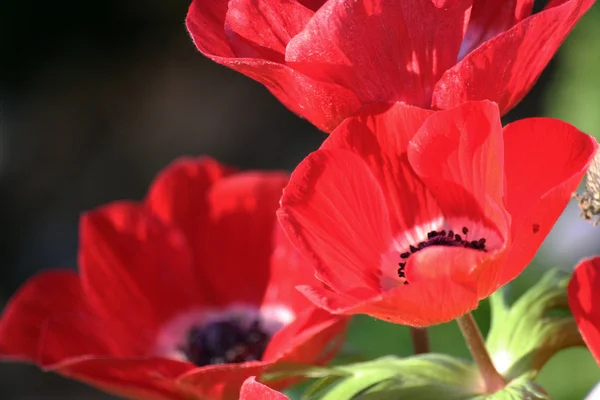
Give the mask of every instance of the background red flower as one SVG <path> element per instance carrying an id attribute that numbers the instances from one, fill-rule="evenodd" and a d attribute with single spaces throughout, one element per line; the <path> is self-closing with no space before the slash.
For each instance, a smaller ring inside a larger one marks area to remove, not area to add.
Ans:
<path id="1" fill-rule="evenodd" d="M 525 96 L 575 23 L 594 4 L 593 0 L 551 0 L 541 12 L 532 15 L 533 0 L 490 1 L 480 0 L 413 1 L 401 0 L 347 0 L 309 1 L 287 0 L 193 0 L 188 13 L 187 26 L 198 49 L 214 61 L 234 69 L 262 83 L 283 103 L 294 112 L 306 118 L 321 129 L 330 132 L 344 119 L 366 104 L 381 102 L 391 103 L 400 101 L 421 107 L 447 109 L 469 100 L 491 100 L 498 103 L 503 115 Z"/>
<path id="2" fill-rule="evenodd" d="M 121 396 L 144 399 L 237 399 L 242 382 L 249 376 L 257 375 L 281 362 L 317 363 L 327 361 L 336 349 L 335 343 L 345 328 L 345 321 L 313 306 L 295 289 L 296 284 L 311 281 L 312 271 L 304 265 L 276 224 L 275 211 L 288 174 L 252 171 L 239 173 L 210 159 L 180 159 L 158 175 L 143 203 L 117 202 L 88 213 L 80 220 L 80 274 L 65 270 L 43 272 L 26 283 L 9 302 L 0 320 L 0 353 L 4 358 L 33 362 L 48 370 L 81 380 Z M 242 345 L 237 336 L 234 343 L 213 342 L 234 335 L 244 335 Z M 209 359 L 205 349 L 216 349 Z"/>
<path id="3" fill-rule="evenodd" d="M 302 290 L 315 303 L 332 312 L 349 314 L 362 313 L 401 324 L 424 326 L 450 321 L 475 308 L 478 302 L 517 276 L 530 262 L 569 200 L 591 161 L 597 145 L 594 139 L 566 123 L 554 119 L 536 118 L 521 120 L 502 128 L 497 104 L 485 102 L 468 102 L 450 110 L 434 112 L 398 103 L 387 110 L 381 106 L 366 108 L 358 116 L 347 119 L 330 136 L 317 151 L 308 156 L 294 171 L 282 197 L 279 218 L 291 240 L 312 261 L 322 285 L 306 287 Z"/>
<path id="4" fill-rule="evenodd" d="M 578 326 L 580 332 L 585 342 L 597 363 L 600 365 L 600 295 L 599 289 L 600 287 L 600 256 L 582 260 L 575 268 L 574 273 L 569 283 L 568 290 L 569 305 Z"/>

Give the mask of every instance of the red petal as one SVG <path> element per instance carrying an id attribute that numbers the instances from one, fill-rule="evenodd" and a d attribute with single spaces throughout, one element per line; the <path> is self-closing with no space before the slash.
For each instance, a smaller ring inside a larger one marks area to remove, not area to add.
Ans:
<path id="1" fill-rule="evenodd" d="M 481 100 L 488 99 L 498 103 L 502 114 L 506 113 L 522 99 L 529 91 L 562 42 L 578 20 L 593 4 L 594 0 L 571 0 L 552 8 L 548 8 L 524 20 L 505 32 L 486 42 L 468 55 L 454 67 L 444 73 L 434 90 L 432 104 L 436 108 L 447 109 L 469 100 Z"/>
<path id="2" fill-rule="evenodd" d="M 510 0 L 499 2 L 491 2 L 487 0 L 474 0 L 469 22 L 468 30 L 462 43 L 459 55 L 459 60 L 461 59 L 484 42 L 509 29 L 517 23 L 531 15 L 534 0 Z"/>
<path id="3" fill-rule="evenodd" d="M 207 9 L 204 1 L 194 0 L 190 7 L 186 21 L 187 27 L 197 48 L 206 56 L 219 64 L 227 66 L 260 82 L 287 107 L 295 113 L 307 119 L 319 128 L 326 131 L 331 131 L 345 118 L 361 107 L 360 103 L 353 92 L 338 85 L 312 79 L 284 65 L 259 59 L 245 58 L 235 58 L 228 45 L 223 45 L 224 37 L 224 25 L 218 23 L 225 18 L 226 8 L 221 5 L 222 1 L 218 1 L 218 7 L 212 5 Z"/>
<path id="4" fill-rule="evenodd" d="M 314 277 L 314 270 L 310 262 L 306 259 L 302 257 L 287 237 L 279 224 L 275 224 L 274 245 L 274 249 L 271 256 L 270 265 L 270 274 L 269 281 L 262 304 L 264 306 L 274 306 L 285 305 L 292 308 L 293 311 L 298 314 L 305 310 L 311 303 L 295 288 L 299 285 L 318 282 Z"/>
<path id="5" fill-rule="evenodd" d="M 61 270 L 54 270 L 40 273 L 26 282 L 13 296 L 4 309 L 0 322 L 0 356 L 36 362 L 39 354 L 39 343 L 47 320 L 53 316 L 68 313 L 78 312 L 85 307 L 78 276 L 73 271 Z"/>
<path id="6" fill-rule="evenodd" d="M 246 362 L 246 363 L 214 365 L 200 368 L 183 375 L 178 381 L 182 386 L 194 391 L 200 399 L 223 400 L 235 400 L 239 399 L 240 390 L 243 383 L 249 376 L 260 376 L 264 371 L 268 364 L 260 362 Z"/>
<path id="7" fill-rule="evenodd" d="M 426 121 L 410 143 L 408 150 L 408 160 L 417 174 L 425 183 L 437 201 L 446 218 L 459 218 L 466 217 L 476 222 L 481 220 L 491 229 L 497 230 L 501 238 L 507 238 L 508 220 L 502 206 L 503 202 L 503 166 L 504 162 L 501 124 L 497 106 L 490 102 L 469 102 L 447 111 L 437 112 Z"/>
<path id="8" fill-rule="evenodd" d="M 329 361 L 340 348 L 343 343 L 349 319 L 343 316 L 335 316 L 323 310 L 310 305 L 291 323 L 283 328 L 274 335 L 265 352 L 262 360 L 269 361 L 274 361 L 278 360 L 287 362 L 307 364 L 323 364 Z"/>
<path id="9" fill-rule="evenodd" d="M 228 7 L 229 0 L 215 0 L 207 2 L 202 0 L 193 0 L 188 11 L 186 22 L 187 27 L 191 34 L 195 44 L 202 53 L 208 55 L 208 54 L 220 57 L 235 57 L 225 36 L 224 28 L 225 24 L 225 19 Z"/>
<path id="10" fill-rule="evenodd" d="M 315 12 L 293 0 L 230 0 L 225 22 L 226 35 L 237 57 L 271 59 L 269 60 L 284 63 L 284 55 L 286 46 L 290 39 L 300 32 Z"/>
<path id="11" fill-rule="evenodd" d="M 558 120 L 547 118 L 532 118 L 518 121 L 508 125 L 504 129 L 506 192 L 505 205 L 512 218 L 512 238 L 509 250 L 509 258 L 498 283 L 502 285 L 517 276 L 529 263 L 567 204 L 591 162 L 597 146 L 595 139 L 579 131 L 571 125 Z"/>
<path id="12" fill-rule="evenodd" d="M 420 271 L 414 271 L 417 278 L 414 284 L 400 285 L 377 296 L 361 302 L 323 287 L 302 287 L 302 292 L 317 305 L 331 312 L 351 315 L 356 314 L 366 314 L 390 322 L 413 326 L 428 326 L 450 321 L 476 308 L 479 300 L 477 289 L 477 273 L 472 273 L 470 262 L 479 262 L 476 255 L 466 254 L 479 252 L 458 248 L 446 248 L 432 247 L 414 254 L 408 262 L 423 266 Z M 428 266 L 438 265 L 437 271 Z"/>
<path id="13" fill-rule="evenodd" d="M 363 108 L 359 114 L 344 121 L 322 145 L 322 149 L 344 149 L 354 152 L 365 162 L 380 184 L 389 209 L 393 235 L 406 231 L 417 225 L 422 225 L 438 218 L 441 214 L 437 204 L 421 181 L 410 167 L 406 153 L 409 142 L 426 119 L 433 112 L 399 103 L 390 106 L 373 105 Z"/>
<path id="14" fill-rule="evenodd" d="M 197 394 L 180 386 L 176 380 L 180 376 L 190 370 L 190 364 L 160 358 L 138 359 L 109 359 L 90 359 L 64 365 L 57 371 L 63 375 L 85 382 L 104 391 L 127 398 L 150 400 L 184 400 L 202 397 L 195 397 Z"/>
<path id="15" fill-rule="evenodd" d="M 600 366 L 600 309 L 597 307 L 600 302 L 600 291 L 597 290 L 600 285 L 600 256 L 588 259 L 582 260 L 576 267 L 572 278 L 568 286 L 569 305 L 585 343 Z"/>
<path id="16" fill-rule="evenodd" d="M 287 173 L 246 172 L 235 175 L 215 183 L 208 194 L 209 218 L 207 225 L 198 227 L 201 232 L 196 236 L 198 240 L 194 245 L 205 289 L 211 288 L 220 304 L 228 304 L 232 302 L 242 302 L 259 305 L 264 295 L 269 278 L 270 259 L 273 252 L 273 238 L 276 219 L 275 213 L 284 187 L 288 180 Z"/>
<path id="17" fill-rule="evenodd" d="M 285 400 L 290 398 L 276 391 L 261 383 L 256 381 L 256 377 L 252 376 L 244 381 L 241 391 L 240 396 L 240 400 L 255 400 L 259 399 L 264 400 Z"/>
<path id="18" fill-rule="evenodd" d="M 89 213 L 82 218 L 80 232 L 80 262 L 82 285 L 92 306 L 111 328 L 113 334 L 135 337 L 150 346 L 154 339 L 153 332 L 163 323 L 177 313 L 199 305 L 203 294 L 195 283 L 197 271 L 192 261 L 185 239 L 179 231 L 168 227 L 146 211 L 144 207 L 120 201 Z"/>
<path id="19" fill-rule="evenodd" d="M 171 226 L 177 227 L 184 232 L 187 238 L 195 238 L 198 233 L 198 226 L 205 224 L 208 217 L 207 193 L 213 184 L 234 172 L 234 168 L 221 164 L 214 160 L 206 157 L 194 158 L 181 157 L 172 163 L 159 173 L 150 188 L 146 200 L 147 206 L 158 216 Z"/>
<path id="20" fill-rule="evenodd" d="M 379 291 L 379 269 L 382 255 L 391 243 L 391 235 L 385 198 L 377 181 L 364 162 L 355 155 L 345 150 L 320 150 L 313 153 L 303 160 L 293 173 L 289 184 L 285 189 L 278 214 L 280 222 L 295 246 L 312 261 L 319 278 L 338 290 L 352 293 L 357 296 L 372 296 Z"/>
<path id="21" fill-rule="evenodd" d="M 466 29 L 471 4 L 471 0 L 449 0 L 438 6 L 431 1 L 363 0 L 329 0 L 317 11 L 304 30 L 289 42 L 286 53 L 286 62 L 295 69 L 318 80 L 334 82 L 355 92 L 362 103 L 401 101 L 424 107 L 429 106 L 433 87 L 444 71 L 454 65 Z"/>

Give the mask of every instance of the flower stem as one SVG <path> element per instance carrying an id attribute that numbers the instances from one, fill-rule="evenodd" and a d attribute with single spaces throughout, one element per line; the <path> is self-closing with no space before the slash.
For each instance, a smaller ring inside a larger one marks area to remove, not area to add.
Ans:
<path id="1" fill-rule="evenodd" d="M 428 333 L 426 328 L 421 328 L 411 327 L 410 330 L 413 343 L 414 351 L 415 354 L 421 354 L 430 352 Z"/>
<path id="2" fill-rule="evenodd" d="M 506 384 L 503 378 L 496 369 L 486 349 L 483 337 L 471 313 L 468 313 L 458 318 L 457 322 L 473 358 L 479 369 L 482 377 L 484 381 L 485 387 L 487 393 L 493 393 L 505 387 Z"/>

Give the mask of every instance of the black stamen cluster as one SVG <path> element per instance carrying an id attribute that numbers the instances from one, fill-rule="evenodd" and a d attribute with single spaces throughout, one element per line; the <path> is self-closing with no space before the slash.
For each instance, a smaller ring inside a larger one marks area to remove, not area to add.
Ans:
<path id="1" fill-rule="evenodd" d="M 182 349 L 190 361 L 199 366 L 215 364 L 236 363 L 261 359 L 271 337 L 261 328 L 259 321 L 255 321 L 248 327 L 242 327 L 238 321 L 232 320 L 224 320 L 215 322 L 199 327 L 192 328 L 188 334 L 187 345 Z"/>
<path id="2" fill-rule="evenodd" d="M 486 238 L 470 241 L 467 239 L 468 231 L 468 227 L 463 227 L 462 231 L 464 238 L 459 234 L 451 230 L 447 232 L 445 230 L 439 231 L 440 232 L 433 230 L 427 233 L 427 240 L 420 242 L 415 246 L 413 245 L 409 245 L 409 251 L 401 253 L 400 256 L 402 260 L 399 264 L 398 275 L 401 278 L 405 278 L 405 274 L 404 270 L 406 265 L 407 260 L 411 254 L 415 253 L 427 247 L 437 245 L 455 247 L 462 247 L 469 248 L 486 252 Z M 409 284 L 406 280 L 403 284 Z"/>

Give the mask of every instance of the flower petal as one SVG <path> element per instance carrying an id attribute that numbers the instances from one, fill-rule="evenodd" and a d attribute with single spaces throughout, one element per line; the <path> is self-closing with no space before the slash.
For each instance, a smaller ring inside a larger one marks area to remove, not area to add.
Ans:
<path id="1" fill-rule="evenodd" d="M 265 400 L 289 400 L 289 398 L 281 393 L 280 393 L 257 381 L 255 375 L 245 380 L 242 386 L 240 394 L 240 400 L 254 400 L 258 399 Z"/>
<path id="2" fill-rule="evenodd" d="M 280 225 L 275 223 L 274 246 L 270 261 L 270 273 L 269 280 L 264 297 L 262 302 L 262 306 L 276 306 L 284 305 L 291 308 L 297 316 L 308 307 L 312 305 L 296 288 L 295 286 L 317 282 L 312 265 L 307 259 L 303 258 L 290 241 Z"/>
<path id="3" fill-rule="evenodd" d="M 80 231 L 80 263 L 82 286 L 91 305 L 109 326 L 113 334 L 136 337 L 150 346 L 157 328 L 176 313 L 202 303 L 203 294 L 197 285 L 197 272 L 188 249 L 186 240 L 178 230 L 166 226 L 143 207 L 132 203 L 117 202 L 91 212 L 82 217 Z"/>
<path id="4" fill-rule="evenodd" d="M 225 36 L 224 27 L 229 0 L 216 0 L 208 2 L 200 0 L 193 0 L 188 11 L 186 22 L 188 29 L 192 35 L 193 41 L 201 52 L 206 55 L 210 54 L 219 57 L 234 57 L 234 54 Z"/>
<path id="5" fill-rule="evenodd" d="M 371 296 L 378 292 L 381 257 L 391 243 L 391 235 L 388 218 L 388 212 L 383 194 L 376 180 L 362 160 L 347 150 L 320 150 L 311 154 L 298 165 L 293 174 L 281 200 L 281 208 L 278 212 L 279 220 L 291 240 L 301 253 L 311 261 L 316 270 L 317 277 L 338 290 L 352 293 L 357 296 Z"/>
<path id="6" fill-rule="evenodd" d="M 196 393 L 200 399 L 231 400 L 235 400 L 239 399 L 240 390 L 243 383 L 249 376 L 261 376 L 265 369 L 268 363 L 258 362 L 246 362 L 244 363 L 213 365 L 193 370 L 183 375 L 179 378 L 178 383 Z"/>
<path id="7" fill-rule="evenodd" d="M 508 219 L 503 207 L 503 166 L 504 162 L 501 124 L 497 106 L 490 102 L 469 102 L 447 111 L 438 112 L 427 119 L 410 144 L 408 150 L 408 159 L 414 170 L 427 186 L 437 201 L 447 219 L 458 218 L 466 218 L 475 222 L 482 221 L 489 228 L 496 231 L 501 238 L 507 239 Z"/>
<path id="8" fill-rule="evenodd" d="M 315 12 L 293 0 L 230 0 L 225 22 L 226 35 L 237 57 L 262 58 L 277 62 L 284 62 L 285 49 L 290 39 L 300 32 Z"/>
<path id="9" fill-rule="evenodd" d="M 490 2 L 487 0 L 474 0 L 469 22 L 468 28 L 461 46 L 458 58 L 460 60 L 484 42 L 509 29 L 517 23 L 531 15 L 534 0 L 510 0 L 499 2 Z"/>
<path id="10" fill-rule="evenodd" d="M 207 10 L 204 1 L 194 0 L 190 6 L 186 21 L 187 27 L 199 51 L 207 57 L 220 64 L 233 69 L 265 85 L 269 91 L 293 112 L 307 119 L 319 128 L 325 131 L 331 131 L 345 118 L 360 108 L 360 103 L 353 92 L 336 84 L 316 80 L 300 73 L 282 64 L 253 58 L 236 58 L 228 45 L 223 45 L 224 37 L 223 23 L 219 26 L 219 21 L 225 18 L 226 8 L 219 5 L 224 1 L 218 1 L 219 7 L 211 5 Z"/>
<path id="11" fill-rule="evenodd" d="M 149 189 L 145 202 L 151 212 L 158 216 L 168 225 L 179 228 L 192 244 L 203 240 L 197 236 L 205 232 L 199 229 L 205 224 L 209 214 L 209 207 L 207 201 L 207 194 L 210 188 L 214 183 L 235 172 L 233 167 L 227 166 L 207 157 L 192 158 L 182 157 L 172 163 L 159 173 Z"/>
<path id="12" fill-rule="evenodd" d="M 202 397 L 195 397 L 195 393 L 180 386 L 176 379 L 183 374 L 189 371 L 189 364 L 162 358 L 130 359 L 103 358 L 82 360 L 61 366 L 57 371 L 63 375 L 85 382 L 104 391 L 127 398 L 150 400 L 182 400 Z"/>
<path id="13" fill-rule="evenodd" d="M 280 361 L 307 364 L 323 364 L 329 361 L 340 348 L 345 337 L 345 332 L 349 321 L 347 317 L 333 315 L 322 309 L 309 305 L 293 322 L 283 328 L 274 335 L 263 356 L 263 361 Z"/>
<path id="14" fill-rule="evenodd" d="M 363 301 L 358 301 L 345 295 L 334 292 L 326 287 L 312 286 L 305 286 L 300 289 L 312 302 L 330 312 L 337 314 L 366 314 L 382 320 L 399 324 L 421 327 L 439 324 L 450 321 L 476 308 L 479 300 L 477 289 L 477 274 L 466 275 L 470 272 L 466 267 L 464 253 L 467 249 L 451 248 L 439 248 L 433 247 L 428 251 L 421 251 L 411 256 L 412 262 L 425 266 L 437 264 L 444 267 L 433 276 L 431 268 L 424 268 L 417 273 L 426 280 L 395 287 L 379 295 Z M 431 276 L 425 276 L 428 271 Z"/>
<path id="15" fill-rule="evenodd" d="M 568 286 L 568 291 L 569 305 L 576 321 L 580 332 L 587 346 L 600 366 L 600 291 L 597 290 L 600 285 L 600 256 L 582 260 L 576 267 L 572 278 Z"/>
<path id="16" fill-rule="evenodd" d="M 246 172 L 231 176 L 215 183 L 208 194 L 208 200 L 210 216 L 206 226 L 199 228 L 205 230 L 200 241 L 193 244 L 196 248 L 204 286 L 212 288 L 219 304 L 228 304 L 232 301 L 259 305 L 262 301 L 270 275 L 270 261 L 273 250 L 273 242 L 276 219 L 276 212 L 283 188 L 288 183 L 288 174 L 281 172 Z"/>
<path id="17" fill-rule="evenodd" d="M 317 11 L 304 30 L 292 39 L 287 46 L 286 57 L 287 64 L 299 71 L 318 80 L 336 83 L 353 91 L 363 103 L 401 101 L 423 107 L 429 106 L 433 87 L 444 71 L 454 65 L 467 25 L 471 4 L 471 0 L 449 0 L 441 2 L 425 1 L 418 2 L 402 0 L 329 0 Z"/>
<path id="18" fill-rule="evenodd" d="M 500 278 L 499 284 L 504 284 L 518 275 L 534 256 L 543 241 L 566 206 L 592 160 L 597 147 L 596 140 L 567 123 L 549 118 L 532 118 L 518 121 L 508 125 L 504 129 L 506 190 L 505 205 L 512 218 L 512 237 L 507 264 Z"/>
<path id="19" fill-rule="evenodd" d="M 346 119 L 330 136 L 322 145 L 321 149 L 346 149 L 358 155 L 367 165 L 380 184 L 388 206 L 393 235 L 410 230 L 414 227 L 426 224 L 440 217 L 441 213 L 437 204 L 422 182 L 416 175 L 408 163 L 407 150 L 409 142 L 423 123 L 433 112 L 399 103 L 392 105 L 375 105 L 364 107 L 356 116 Z"/>
<path id="20" fill-rule="evenodd" d="M 53 316 L 75 312 L 79 311 L 85 307 L 79 279 L 75 272 L 67 270 L 55 270 L 41 272 L 26 282 L 13 296 L 6 306 L 0 319 L 0 357 L 34 362 L 38 360 L 39 352 L 39 343 L 47 320 Z"/>
<path id="21" fill-rule="evenodd" d="M 444 73 L 434 89 L 432 104 L 434 108 L 448 109 L 470 100 L 491 100 L 499 104 L 501 114 L 505 114 L 527 94 L 562 42 L 578 20 L 593 4 L 595 0 L 568 0 L 554 7 L 548 8 L 520 22 L 510 29 L 486 42 L 469 54 L 455 66 Z"/>

